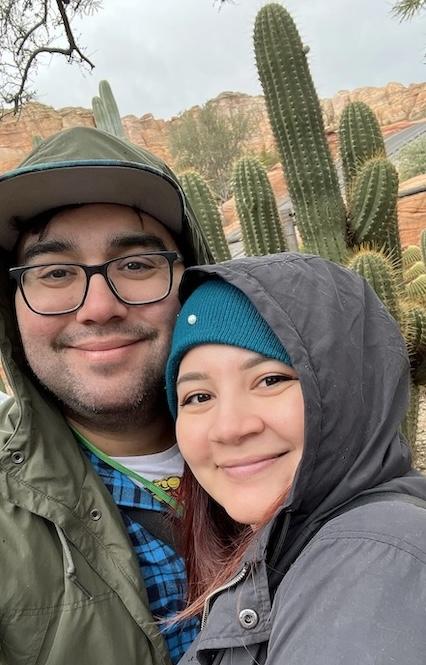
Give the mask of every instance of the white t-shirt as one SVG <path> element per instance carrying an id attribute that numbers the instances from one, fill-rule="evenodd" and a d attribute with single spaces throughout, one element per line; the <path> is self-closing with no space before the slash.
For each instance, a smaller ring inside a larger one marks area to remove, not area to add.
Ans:
<path id="1" fill-rule="evenodd" d="M 184 461 L 179 451 L 178 445 L 174 444 L 172 447 L 162 452 L 149 455 L 145 455 L 121 457 L 112 457 L 112 459 L 135 472 L 165 490 L 178 489 L 181 477 L 183 473 Z M 142 484 L 135 480 L 133 481 L 142 488 Z"/>

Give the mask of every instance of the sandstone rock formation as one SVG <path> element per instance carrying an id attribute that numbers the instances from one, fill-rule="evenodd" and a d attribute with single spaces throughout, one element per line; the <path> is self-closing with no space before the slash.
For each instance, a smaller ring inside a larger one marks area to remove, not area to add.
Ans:
<path id="1" fill-rule="evenodd" d="M 344 106 L 348 101 L 360 99 L 369 104 L 377 115 L 385 133 L 399 122 L 401 129 L 406 124 L 426 117 L 426 83 L 413 84 L 406 86 L 396 83 L 390 83 L 382 88 L 361 88 L 351 91 L 341 91 L 332 98 L 323 100 L 322 105 L 326 129 L 330 134 L 330 142 L 333 151 L 335 143 L 334 134 L 339 116 Z M 0 173 L 16 166 L 32 148 L 32 139 L 35 134 L 45 138 L 62 129 L 78 125 L 93 126 L 94 122 L 91 111 L 83 108 L 65 108 L 57 110 L 38 103 L 32 103 L 25 106 L 19 116 L 7 115 L 0 121 Z M 256 126 L 248 149 L 258 153 L 264 150 L 273 150 L 274 142 L 267 117 L 263 96 L 251 96 L 241 93 L 223 92 L 213 102 L 229 112 L 237 108 L 245 110 L 256 118 Z M 150 150 L 172 164 L 168 146 L 168 129 L 178 118 L 168 120 L 156 119 L 150 113 L 138 118 L 132 115 L 123 118 L 123 124 L 131 141 Z M 193 112 L 197 113 L 197 107 L 193 107 Z"/>

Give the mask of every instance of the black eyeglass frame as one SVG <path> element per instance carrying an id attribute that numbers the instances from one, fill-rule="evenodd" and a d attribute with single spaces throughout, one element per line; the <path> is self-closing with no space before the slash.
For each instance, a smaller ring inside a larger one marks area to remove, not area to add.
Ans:
<path id="1" fill-rule="evenodd" d="M 9 277 L 17 283 L 23 298 L 26 304 L 31 311 L 39 315 L 48 316 L 56 316 L 75 312 L 83 306 L 88 292 L 91 277 L 96 274 L 101 274 L 104 278 L 111 291 L 118 300 L 124 304 L 130 306 L 136 306 L 158 302 L 162 301 L 169 296 L 173 285 L 173 271 L 174 263 L 183 261 L 182 255 L 175 251 L 161 251 L 142 252 L 114 258 L 100 264 L 90 265 L 79 263 L 63 262 L 18 266 L 9 269 Z M 86 287 L 81 302 L 78 306 L 63 311 L 46 313 L 38 311 L 31 306 L 25 294 L 23 286 L 23 277 L 26 272 L 34 268 L 48 267 L 54 265 L 81 267 L 86 275 Z M 162 297 L 149 300 L 134 302 L 130 302 L 120 296 L 108 275 L 107 271 L 110 264 L 119 260 L 123 260 L 137 256 L 162 256 L 167 260 L 169 269 L 169 287 L 166 293 Z"/>

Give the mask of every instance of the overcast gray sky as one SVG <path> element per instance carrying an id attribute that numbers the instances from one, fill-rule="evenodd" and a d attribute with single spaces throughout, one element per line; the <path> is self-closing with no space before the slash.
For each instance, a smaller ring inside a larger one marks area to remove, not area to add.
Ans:
<path id="1" fill-rule="evenodd" d="M 261 93 L 254 62 L 252 35 L 255 14 L 265 2 L 261 0 L 235 0 L 219 9 L 213 0 L 104 0 L 104 8 L 96 15 L 86 18 L 79 28 L 80 40 L 97 66 L 92 74 L 86 73 L 56 57 L 46 66 L 40 66 L 35 84 L 39 93 L 38 101 L 55 107 L 76 106 L 90 107 L 92 97 L 96 94 L 99 80 L 107 79 L 111 84 L 122 115 L 152 113 L 159 118 L 168 118 L 194 105 L 203 103 L 226 90 L 255 94 Z M 285 5 L 293 15 L 303 39 L 311 48 L 309 56 L 312 74 L 320 97 L 328 97 L 340 90 L 366 86 L 381 86 L 393 80 L 406 84 L 425 80 L 426 14 L 419 14 L 411 22 L 400 23 L 389 15 L 393 0 L 286 0 Z"/>

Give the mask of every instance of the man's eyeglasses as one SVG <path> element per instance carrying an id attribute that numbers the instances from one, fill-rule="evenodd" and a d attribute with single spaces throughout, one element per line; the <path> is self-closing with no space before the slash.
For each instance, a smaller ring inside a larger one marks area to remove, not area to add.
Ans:
<path id="1" fill-rule="evenodd" d="M 157 302 L 167 297 L 170 293 L 173 282 L 173 263 L 182 261 L 182 257 L 175 251 L 158 251 L 130 255 L 110 260 L 98 265 L 90 265 L 70 263 L 55 263 L 9 268 L 10 277 L 17 282 L 27 306 L 35 313 L 50 316 L 74 312 L 82 306 L 87 295 L 90 278 L 97 273 L 103 275 L 109 287 L 118 300 L 127 305 L 139 305 Z"/>

